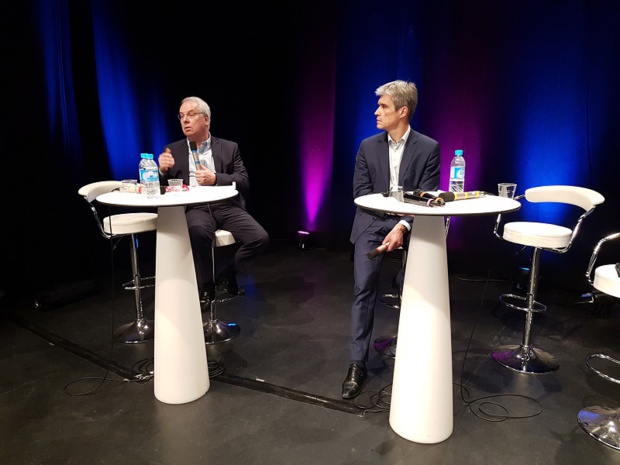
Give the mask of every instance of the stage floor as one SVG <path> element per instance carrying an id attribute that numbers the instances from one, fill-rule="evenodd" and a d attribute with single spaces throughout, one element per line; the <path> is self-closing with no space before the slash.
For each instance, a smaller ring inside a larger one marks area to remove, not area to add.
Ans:
<path id="1" fill-rule="evenodd" d="M 512 281 L 450 274 L 454 395 L 454 431 L 449 439 L 434 445 L 416 444 L 400 437 L 389 426 L 389 396 L 394 360 L 371 349 L 368 380 L 356 402 L 341 399 L 341 386 L 348 367 L 348 325 L 353 283 L 351 254 L 347 251 L 300 250 L 291 243 L 278 244 L 260 259 L 252 276 L 238 281 L 247 293 L 218 305 L 219 319 L 239 324 L 241 334 L 229 343 L 207 347 L 211 373 L 209 392 L 193 403 L 167 405 L 155 399 L 153 385 L 153 343 L 123 344 L 113 341 L 112 330 L 135 319 L 133 294 L 117 286 L 128 279 L 126 272 L 106 273 L 97 279 L 97 292 L 78 301 L 46 310 L 36 309 L 32 302 L 19 302 L 0 319 L 0 366 L 2 370 L 0 413 L 0 463 L 5 465 L 46 464 L 292 464 L 296 465 L 381 463 L 385 465 L 416 464 L 474 465 L 620 464 L 620 452 L 598 442 L 581 429 L 576 418 L 581 409 L 590 405 L 620 406 L 620 386 L 603 379 L 587 368 L 584 358 L 598 351 L 620 359 L 619 312 L 615 305 L 603 311 L 581 298 L 588 286 L 569 292 L 541 287 L 539 300 L 547 304 L 547 313 L 534 315 L 532 343 L 555 356 L 561 366 L 557 372 L 543 375 L 520 374 L 498 365 L 489 355 L 497 345 L 521 343 L 524 315 L 498 303 L 498 294 L 512 290 Z M 377 303 L 374 339 L 397 334 L 399 310 Z M 381 292 L 392 292 L 391 281 L 401 263 L 396 255 L 383 262 Z M 152 319 L 154 291 L 144 291 L 145 316 Z M 418 373 L 420 383 L 426 374 Z"/>

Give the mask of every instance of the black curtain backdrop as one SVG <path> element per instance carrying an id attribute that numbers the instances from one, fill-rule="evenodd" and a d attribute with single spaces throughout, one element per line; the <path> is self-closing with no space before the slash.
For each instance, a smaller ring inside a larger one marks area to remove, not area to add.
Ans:
<path id="1" fill-rule="evenodd" d="M 607 201 L 586 220 L 577 242 L 567 255 L 542 256 L 542 277 L 573 289 L 587 289 L 584 275 L 590 253 L 598 239 L 618 229 L 616 180 L 620 167 L 614 128 L 619 119 L 620 3 L 614 0 L 489 0 L 277 2 L 242 7 L 233 3 L 213 9 L 206 6 L 136 4 L 117 1 L 27 1 L 4 5 L 1 17 L 3 58 L 4 152 L 0 160 L 5 186 L 0 211 L 2 230 L 0 289 L 12 293 L 27 292 L 96 275 L 110 263 L 109 243 L 98 235 L 87 206 L 76 192 L 81 185 L 98 180 L 136 176 L 140 151 L 159 153 L 164 143 L 183 137 L 175 116 L 182 97 L 195 94 L 205 98 L 213 109 L 213 134 L 239 142 L 253 185 L 248 207 L 269 232 L 273 242 L 295 242 L 297 230 L 311 224 L 308 211 L 314 211 L 314 246 L 345 251 L 354 210 L 351 184 L 356 150 L 362 138 L 375 134 L 376 87 L 395 78 L 416 81 L 421 100 L 411 125 L 440 142 L 443 162 L 441 188 L 447 188 L 448 163 L 455 149 L 464 148 L 467 164 L 466 189 L 496 190 L 497 181 L 515 181 L 521 194 L 527 187 L 548 184 L 575 184 L 597 189 Z M 492 237 L 493 217 L 453 220 L 448 238 L 450 272 L 510 279 L 517 266 L 528 264 L 529 255 Z M 148 238 L 141 251 L 146 260 L 155 256 Z M 309 182 L 308 166 L 314 166 L 319 185 Z M 119 250 L 114 259 L 128 260 L 125 250 Z"/>

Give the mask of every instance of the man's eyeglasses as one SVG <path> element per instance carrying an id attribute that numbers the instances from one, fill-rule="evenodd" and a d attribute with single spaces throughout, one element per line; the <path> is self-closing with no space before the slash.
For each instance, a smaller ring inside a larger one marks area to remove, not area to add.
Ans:
<path id="1" fill-rule="evenodd" d="M 192 120 L 198 116 L 203 114 L 201 113 L 193 112 L 189 112 L 189 113 L 185 115 L 181 113 L 178 114 L 177 117 L 179 120 L 183 120 L 186 117 L 191 120 Z"/>

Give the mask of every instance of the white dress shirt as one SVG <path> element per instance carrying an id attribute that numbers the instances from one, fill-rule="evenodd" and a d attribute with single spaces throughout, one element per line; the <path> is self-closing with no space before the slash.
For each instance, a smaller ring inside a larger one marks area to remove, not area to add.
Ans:
<path id="1" fill-rule="evenodd" d="M 390 178 L 390 191 L 394 192 L 403 188 L 399 184 L 399 172 L 405 145 L 410 133 L 411 129 L 410 126 L 398 142 L 394 141 L 388 133 L 389 156 Z M 398 222 L 410 230 L 410 225 L 405 220 Z"/>
<path id="2" fill-rule="evenodd" d="M 216 172 L 211 148 L 211 136 L 208 137 L 210 138 L 201 143 L 197 150 L 199 159 L 201 164 L 215 173 Z M 194 159 L 190 148 L 189 141 L 188 139 L 189 163 L 189 185 L 194 186 L 198 184 L 196 181 L 195 176 L 196 168 Z"/>

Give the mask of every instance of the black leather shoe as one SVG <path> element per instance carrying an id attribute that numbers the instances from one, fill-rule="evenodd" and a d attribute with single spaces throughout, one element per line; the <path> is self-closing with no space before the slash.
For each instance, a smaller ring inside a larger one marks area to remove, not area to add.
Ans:
<path id="1" fill-rule="evenodd" d="M 360 393 L 362 385 L 366 378 L 367 374 L 366 369 L 356 364 L 351 364 L 348 371 L 347 375 L 343 383 L 342 390 L 342 397 L 345 399 L 351 399 L 355 397 Z"/>
<path id="2" fill-rule="evenodd" d="M 226 285 L 226 289 L 228 293 L 234 296 L 241 295 L 245 295 L 245 290 L 239 287 L 235 277 L 233 274 L 233 276 L 227 279 Z"/>

